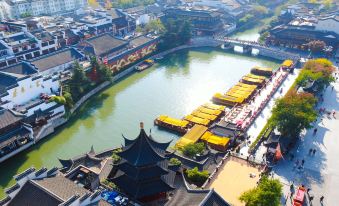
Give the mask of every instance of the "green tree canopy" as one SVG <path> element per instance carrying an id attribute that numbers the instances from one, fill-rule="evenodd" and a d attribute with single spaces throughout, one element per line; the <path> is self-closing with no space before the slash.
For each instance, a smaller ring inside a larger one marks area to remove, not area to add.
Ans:
<path id="1" fill-rule="evenodd" d="M 187 156 L 191 158 L 192 158 L 198 154 L 204 153 L 202 152 L 205 150 L 205 146 L 204 143 L 200 142 L 198 143 L 190 143 L 181 148 L 182 153 Z"/>
<path id="2" fill-rule="evenodd" d="M 246 206 L 278 206 L 280 205 L 280 201 L 282 194 L 282 184 L 276 179 L 270 179 L 265 176 L 264 176 L 257 187 L 249 190 L 245 192 L 241 195 L 239 199 L 240 201 L 245 203 Z"/>
<path id="3" fill-rule="evenodd" d="M 277 100 L 274 107 L 272 111 L 272 115 L 270 119 L 270 123 L 273 127 L 277 127 L 278 130 L 285 136 L 293 137 L 297 137 L 303 129 L 307 129 L 312 127 L 311 123 L 317 119 L 317 113 L 314 108 L 317 100 L 312 94 L 308 93 L 299 93 L 294 89 L 290 90 L 283 98 Z"/>
<path id="4" fill-rule="evenodd" d="M 69 82 L 70 93 L 72 94 L 73 99 L 78 100 L 83 94 L 90 85 L 90 81 L 87 77 L 82 66 L 77 62 L 75 62 L 73 68 L 73 74 L 71 79 Z"/>
<path id="5" fill-rule="evenodd" d="M 174 19 L 175 18 L 170 18 L 165 21 L 164 22 L 165 31 L 162 36 L 162 40 L 163 40 L 159 46 L 159 47 L 163 49 L 167 49 L 173 47 L 174 47 L 185 44 L 191 39 L 192 35 L 192 29 L 191 22 L 187 20 L 182 18 L 178 18 Z"/>
<path id="6" fill-rule="evenodd" d="M 305 85 L 309 79 L 310 80 L 316 81 L 317 84 L 320 88 L 320 90 L 327 86 L 332 82 L 334 81 L 334 76 L 333 78 L 332 74 L 335 70 L 333 66 L 332 62 L 326 59 L 320 58 L 321 59 L 308 60 L 310 61 L 306 62 L 301 72 L 296 81 L 299 86 L 305 86 Z"/>
<path id="7" fill-rule="evenodd" d="M 97 71 L 99 77 L 99 81 L 102 82 L 107 81 L 111 81 L 113 76 L 112 70 L 107 66 L 107 65 L 104 64 L 100 65 L 100 66 Z"/>
<path id="8" fill-rule="evenodd" d="M 112 6 L 118 8 L 122 8 L 124 9 L 138 6 L 143 5 L 147 5 L 154 4 L 155 2 L 155 0 L 113 0 Z"/>
<path id="9" fill-rule="evenodd" d="M 207 179 L 209 175 L 208 171 L 204 170 L 203 171 L 199 171 L 197 167 L 192 168 L 194 169 L 190 169 L 186 170 L 186 174 L 189 180 L 196 183 L 201 184 L 203 184 Z"/>

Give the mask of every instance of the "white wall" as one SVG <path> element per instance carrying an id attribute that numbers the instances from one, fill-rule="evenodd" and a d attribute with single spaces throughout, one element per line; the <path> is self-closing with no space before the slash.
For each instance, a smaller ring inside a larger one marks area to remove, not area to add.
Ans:
<path id="1" fill-rule="evenodd" d="M 150 20 L 150 16 L 148 14 L 145 14 L 141 15 L 137 18 L 136 23 L 136 25 L 145 24 L 147 24 Z"/>
<path id="2" fill-rule="evenodd" d="M 8 100 L 8 101 L 12 102 L 4 106 L 8 109 L 12 109 L 15 105 L 22 105 L 28 102 L 29 101 L 39 97 L 41 93 L 51 94 L 50 87 L 53 91 L 57 91 L 59 89 L 60 85 L 58 81 L 54 81 L 51 79 L 46 80 L 48 81 L 43 81 L 43 78 L 35 79 L 37 80 L 32 80 L 32 78 L 28 78 L 18 82 L 18 86 L 7 91 L 10 94 L 2 98 L 2 101 Z"/>

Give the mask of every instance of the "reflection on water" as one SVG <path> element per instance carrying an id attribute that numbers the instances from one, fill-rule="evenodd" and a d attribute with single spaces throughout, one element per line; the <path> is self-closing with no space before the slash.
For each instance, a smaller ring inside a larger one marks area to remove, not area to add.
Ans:
<path id="1" fill-rule="evenodd" d="M 90 100 L 69 123 L 58 130 L 58 132 L 27 151 L 18 155 L 4 163 L 0 167 L 0 190 L 13 184 L 12 176 L 32 166 L 39 167 L 43 166 L 51 167 L 59 164 L 57 158 L 68 158 L 89 151 L 92 144 L 97 151 L 112 147 L 120 146 L 122 142 L 121 132 L 128 138 L 135 138 L 139 131 L 138 126 L 140 121 L 144 121 L 146 128 L 152 129 L 152 135 L 160 141 L 168 140 L 179 137 L 153 126 L 153 121 L 159 114 L 165 114 L 175 117 L 180 118 L 189 113 L 200 105 L 208 101 L 215 92 L 224 92 L 233 85 L 254 66 L 276 67 L 278 65 L 271 61 L 251 57 L 225 53 L 209 49 L 194 50 L 178 52 L 165 58 L 151 68 L 143 72 L 132 75 Z"/>

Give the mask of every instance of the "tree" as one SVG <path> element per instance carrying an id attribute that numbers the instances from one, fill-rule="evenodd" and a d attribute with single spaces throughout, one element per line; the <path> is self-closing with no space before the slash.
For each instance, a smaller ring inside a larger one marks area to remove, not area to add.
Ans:
<path id="1" fill-rule="evenodd" d="M 311 123 L 316 120 L 317 116 L 317 112 L 314 108 L 317 100 L 312 94 L 303 92 L 299 93 L 294 89 L 290 90 L 284 97 L 277 100 L 274 107 L 272 111 L 272 116 L 270 119 L 270 124 L 275 127 L 280 131 L 283 136 L 292 137 L 297 137 L 303 129 L 308 129 L 312 127 Z"/>
<path id="2" fill-rule="evenodd" d="M 198 154 L 204 153 L 202 152 L 205 150 L 205 146 L 204 143 L 200 142 L 201 143 L 190 143 L 181 148 L 182 153 L 187 156 L 191 158 L 192 158 Z"/>
<path id="3" fill-rule="evenodd" d="M 196 183 L 201 184 L 203 184 L 207 179 L 209 175 L 208 171 L 204 170 L 203 171 L 199 171 L 197 167 L 192 168 L 194 169 L 188 169 L 186 170 L 186 174 L 189 180 Z"/>
<path id="4" fill-rule="evenodd" d="M 268 177 L 264 176 L 263 176 L 257 187 L 244 192 L 240 197 L 239 199 L 240 201 L 245 203 L 246 206 L 278 206 L 280 205 L 280 201 L 282 194 L 282 184 L 276 179 L 269 179 Z"/>
<path id="5" fill-rule="evenodd" d="M 72 98 L 76 100 L 78 100 L 90 85 L 90 82 L 85 73 L 84 70 L 81 65 L 77 62 L 75 62 L 73 68 L 73 74 L 71 79 L 69 82 L 70 93 L 72 94 Z"/>
<path id="6" fill-rule="evenodd" d="M 322 4 L 325 6 L 325 9 L 329 9 L 333 7 L 334 6 L 333 1 L 334 0 L 323 0 Z"/>
<path id="7" fill-rule="evenodd" d="M 186 19 L 180 18 L 169 18 L 162 23 L 164 23 L 165 31 L 162 35 L 162 41 L 159 46 L 160 49 L 167 49 L 173 47 L 174 47 L 185 44 L 191 39 L 192 35 L 192 29 L 191 22 Z"/>
<path id="8" fill-rule="evenodd" d="M 169 164 L 177 166 L 180 166 L 182 164 L 180 160 L 176 158 L 172 158 L 169 160 Z"/>
<path id="9" fill-rule="evenodd" d="M 146 23 L 145 29 L 146 33 L 150 32 L 154 32 L 153 31 L 157 33 L 158 34 L 162 34 L 165 30 L 165 28 L 160 19 L 154 19 L 156 20 L 151 20 L 147 25 Z"/>
<path id="10" fill-rule="evenodd" d="M 112 79 L 112 71 L 107 65 L 103 64 L 99 64 L 96 57 L 94 56 L 93 55 L 90 59 L 91 69 L 92 67 L 91 75 L 90 75 L 92 80 L 100 83 L 106 81 L 111 81 Z"/>
<path id="11" fill-rule="evenodd" d="M 309 41 L 311 42 L 307 43 L 307 47 L 313 52 L 317 52 L 324 51 L 322 50 L 326 47 L 326 43 L 323 41 L 317 40 L 313 40 L 315 41 Z"/>
<path id="12" fill-rule="evenodd" d="M 304 66 L 301 72 L 296 81 L 296 83 L 300 86 L 305 86 L 305 85 L 308 80 L 312 80 L 315 81 L 319 88 L 321 90 L 326 87 L 332 82 L 334 81 L 334 76 L 333 78 L 332 73 L 336 70 L 333 66 L 332 62 L 327 59 L 319 58 L 321 59 L 316 59 L 307 61 Z"/>
<path id="13" fill-rule="evenodd" d="M 246 14 L 245 16 L 240 19 L 239 20 L 239 24 L 241 25 L 245 24 L 250 20 L 255 17 L 253 16 L 255 15 L 250 14 Z"/>
<path id="14" fill-rule="evenodd" d="M 65 91 L 64 90 L 63 95 L 64 99 L 65 97 L 66 103 L 67 108 L 72 108 L 74 103 L 73 100 L 72 96 L 69 92 Z"/>
<path id="15" fill-rule="evenodd" d="M 112 71 L 107 65 L 103 64 L 102 64 L 97 71 L 99 77 L 99 81 L 101 82 L 110 81 L 112 80 L 112 73 L 113 75 Z"/>

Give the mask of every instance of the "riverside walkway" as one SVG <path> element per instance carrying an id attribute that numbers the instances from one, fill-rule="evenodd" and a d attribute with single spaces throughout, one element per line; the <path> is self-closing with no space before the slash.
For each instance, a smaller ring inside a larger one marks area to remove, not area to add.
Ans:
<path id="1" fill-rule="evenodd" d="M 248 143 L 243 145 L 240 151 L 241 155 L 247 156 L 249 155 L 250 143 L 254 142 L 257 137 L 266 124 L 267 120 L 271 117 L 271 112 L 274 105 L 276 99 L 284 96 L 292 85 L 297 77 L 300 71 L 295 69 L 293 74 L 289 74 L 287 77 L 278 88 L 276 93 L 273 94 L 266 104 L 266 106 L 262 109 L 260 113 L 248 129 L 246 134 L 249 135 Z M 269 84 L 260 94 L 255 100 L 255 105 L 260 105 L 268 97 L 271 92 L 274 85 L 274 81 Z M 260 146 L 256 153 L 256 161 L 261 162 L 262 160 L 262 156 L 266 151 L 265 147 Z M 276 78 L 278 77 L 276 74 Z"/>
<path id="2" fill-rule="evenodd" d="M 291 199 L 285 197 L 290 195 L 290 186 L 293 181 L 295 186 L 302 184 L 311 189 L 310 194 L 314 196 L 312 203 L 313 206 L 331 206 L 338 205 L 338 197 L 339 193 L 338 189 L 339 181 L 339 148 L 338 128 L 339 122 L 339 82 L 337 81 L 327 88 L 323 94 L 324 102 L 321 102 L 317 107 L 317 109 L 324 108 L 328 111 L 336 111 L 336 116 L 324 114 L 314 123 L 314 127 L 318 129 L 316 135 L 313 135 L 313 129 L 306 131 L 301 135 L 301 139 L 290 153 L 294 155 L 293 161 L 291 161 L 290 156 L 285 156 L 273 169 L 275 178 L 279 178 L 284 185 L 284 197 L 283 204 L 287 200 L 286 205 L 291 205 Z M 303 170 L 299 171 L 292 169 L 297 158 L 300 162 L 303 158 L 305 162 Z M 316 149 L 315 155 L 309 155 L 309 149 Z M 320 204 L 320 197 L 324 195 L 324 203 Z"/>

